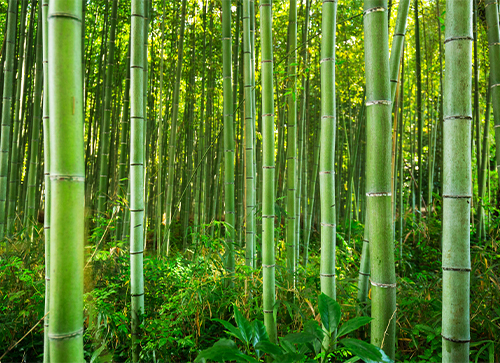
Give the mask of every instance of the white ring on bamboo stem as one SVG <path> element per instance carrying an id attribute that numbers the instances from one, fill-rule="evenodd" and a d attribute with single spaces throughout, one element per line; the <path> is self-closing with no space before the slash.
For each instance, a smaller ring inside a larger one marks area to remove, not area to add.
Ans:
<path id="1" fill-rule="evenodd" d="M 332 224 L 326 223 L 321 222 L 320 225 L 324 227 L 328 227 L 335 228 L 336 226 L 336 224 Z"/>
<path id="2" fill-rule="evenodd" d="M 443 266 L 442 269 L 443 271 L 447 271 L 464 272 L 471 272 L 471 268 L 462 268 L 446 267 Z"/>
<path id="3" fill-rule="evenodd" d="M 373 7 L 375 8 L 368 9 L 363 12 L 363 16 L 364 16 L 371 13 L 378 12 L 385 12 L 386 10 L 386 8 L 382 7 Z"/>
<path id="4" fill-rule="evenodd" d="M 396 283 L 390 284 L 379 283 L 373 282 L 370 278 L 370 284 L 373 286 L 384 288 L 396 288 L 397 284 Z"/>
<path id="5" fill-rule="evenodd" d="M 441 333 L 442 338 L 449 341 L 456 343 L 460 343 L 465 344 L 463 343 L 468 343 L 470 342 L 470 338 L 469 340 L 463 340 L 455 339 L 447 337 L 442 334 Z"/>
<path id="6" fill-rule="evenodd" d="M 50 180 L 61 181 L 70 181 L 81 182 L 85 182 L 85 178 L 84 176 L 62 175 L 56 175 L 52 174 L 49 176 Z"/>
<path id="7" fill-rule="evenodd" d="M 468 36 L 458 36 L 456 37 L 451 37 L 444 40 L 444 44 L 445 44 L 452 41 L 463 40 L 473 41 L 474 39 L 472 37 Z"/>
<path id="8" fill-rule="evenodd" d="M 83 327 L 82 328 L 74 332 L 62 334 L 50 334 L 49 332 L 48 336 L 50 340 L 63 340 L 68 339 L 82 335 L 84 330 Z"/>
<path id="9" fill-rule="evenodd" d="M 369 101 L 365 103 L 366 106 L 379 105 L 390 105 L 392 104 L 391 100 L 375 100 L 373 101 Z"/>
<path id="10" fill-rule="evenodd" d="M 320 277 L 334 277 L 336 276 L 334 272 L 334 274 L 330 274 L 320 273 Z"/>
<path id="11" fill-rule="evenodd" d="M 277 265 L 276 264 L 270 265 L 262 264 L 262 267 L 267 268 L 273 268 Z"/>
<path id="12" fill-rule="evenodd" d="M 369 197 L 373 197 L 388 196 L 392 196 L 391 192 L 381 192 L 377 193 L 366 193 L 366 196 Z"/>

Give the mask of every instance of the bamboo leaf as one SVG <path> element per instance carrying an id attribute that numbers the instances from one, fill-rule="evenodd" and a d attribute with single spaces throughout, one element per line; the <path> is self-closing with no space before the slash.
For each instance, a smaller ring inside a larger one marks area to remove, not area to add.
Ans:
<path id="1" fill-rule="evenodd" d="M 349 333 L 356 330 L 362 326 L 367 324 L 373 319 L 369 317 L 357 317 L 348 321 L 340 327 L 338 331 L 337 336 L 340 337 Z"/>
<path id="2" fill-rule="evenodd" d="M 250 323 L 241 313 L 235 305 L 234 309 L 234 313 L 235 319 L 242 337 L 243 338 L 245 343 L 248 344 L 252 341 L 253 331 L 252 325 Z"/>
<path id="3" fill-rule="evenodd" d="M 341 311 L 340 306 L 335 300 L 328 296 L 323 293 L 319 296 L 319 309 L 322 323 L 329 335 L 331 335 L 335 330 L 340 321 L 341 315 Z"/>

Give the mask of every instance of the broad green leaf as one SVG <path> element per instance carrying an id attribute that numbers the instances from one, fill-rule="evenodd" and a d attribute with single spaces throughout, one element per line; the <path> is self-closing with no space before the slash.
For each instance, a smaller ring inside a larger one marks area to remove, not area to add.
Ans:
<path id="1" fill-rule="evenodd" d="M 282 354 L 282 352 L 281 348 L 277 345 L 268 341 L 260 341 L 255 345 L 255 349 L 270 354 L 274 356 L 277 356 Z"/>
<path id="2" fill-rule="evenodd" d="M 295 353 L 297 352 L 296 348 L 293 344 L 286 340 L 282 338 L 280 340 L 280 344 L 283 350 L 288 353 Z"/>
<path id="3" fill-rule="evenodd" d="M 95 361 L 100 355 L 105 348 L 105 345 L 103 345 L 97 349 L 92 355 L 90 361 L 90 363 L 96 362 Z"/>
<path id="4" fill-rule="evenodd" d="M 283 338 L 291 343 L 296 344 L 302 344 L 309 343 L 315 340 L 316 338 L 313 334 L 304 332 L 299 332 L 301 333 L 292 333 L 287 335 Z"/>
<path id="5" fill-rule="evenodd" d="M 312 334 L 320 341 L 322 341 L 324 337 L 324 332 L 318 322 L 314 320 L 309 320 L 305 325 L 304 332 L 306 332 Z"/>
<path id="6" fill-rule="evenodd" d="M 235 337 L 241 341 L 243 342 L 245 341 L 242 336 L 241 331 L 230 323 L 226 321 L 219 319 L 212 319 L 222 324 L 229 332 L 229 334 Z"/>
<path id="7" fill-rule="evenodd" d="M 360 358 L 366 363 L 374 363 L 376 362 L 389 363 L 393 362 L 381 349 L 373 345 L 363 341 L 356 339 L 343 339 L 339 341 L 352 353 Z"/>
<path id="8" fill-rule="evenodd" d="M 361 316 L 363 317 L 358 317 L 351 319 L 341 326 L 338 331 L 337 336 L 340 337 L 349 333 L 356 330 L 362 326 L 368 324 L 372 319 L 373 318 L 369 317 Z"/>
<path id="9" fill-rule="evenodd" d="M 241 333 L 241 335 L 244 340 L 245 344 L 250 344 L 252 340 L 253 333 L 253 329 L 251 324 L 249 322 L 241 313 L 235 305 L 234 310 L 234 314 L 236 322 Z"/>
<path id="10" fill-rule="evenodd" d="M 335 300 L 328 296 L 323 293 L 319 297 L 319 310 L 321 317 L 321 321 L 327 332 L 331 335 L 335 330 L 340 321 L 341 315 L 341 311 L 340 306 Z"/>
<path id="11" fill-rule="evenodd" d="M 307 357 L 303 354 L 297 353 L 286 353 L 286 354 L 276 357 L 275 362 L 273 363 L 297 363 L 302 361 Z"/>
<path id="12" fill-rule="evenodd" d="M 255 347 L 257 343 L 261 342 L 262 341 L 269 341 L 269 337 L 266 330 L 265 326 L 261 321 L 257 320 L 255 320 L 253 324 L 254 335 L 253 338 L 253 346 Z"/>
<path id="13" fill-rule="evenodd" d="M 239 362 L 245 361 L 241 358 L 242 354 L 238 349 L 235 342 L 231 340 L 227 339 L 222 339 L 215 343 L 213 347 L 207 349 L 199 353 L 194 362 L 196 363 L 200 362 L 204 359 L 209 360 L 220 362 L 235 360 Z"/>

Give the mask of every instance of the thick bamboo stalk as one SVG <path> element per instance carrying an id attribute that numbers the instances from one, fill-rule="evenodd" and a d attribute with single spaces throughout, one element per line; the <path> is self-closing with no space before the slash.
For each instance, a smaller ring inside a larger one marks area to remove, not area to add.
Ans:
<path id="1" fill-rule="evenodd" d="M 448 0 L 446 5 L 445 52 L 446 69 L 444 81 L 444 100 L 443 157 L 444 161 L 443 180 L 443 230 L 442 241 L 443 259 L 442 266 L 443 270 L 442 357 L 444 363 L 469 361 L 470 323 L 469 309 L 470 301 L 470 272 L 471 268 L 470 253 L 470 206 L 472 194 L 471 185 L 471 132 L 472 110 L 471 100 L 472 82 L 472 0 Z"/>
<path id="2" fill-rule="evenodd" d="M 491 100 L 493 108 L 494 120 L 495 125 L 494 128 L 495 132 L 496 154 L 497 171 L 500 176 L 500 87 L 500 41 L 499 20 L 498 9 L 496 5 L 496 1 L 491 0 L 487 0 L 485 6 L 487 25 L 487 32 L 489 47 L 490 73 L 491 81 Z M 500 200 L 497 200 L 497 206 L 500 205 Z"/>
<path id="3" fill-rule="evenodd" d="M 391 196 L 391 114 L 392 108 L 389 71 L 388 40 L 387 27 L 387 0 L 364 0 L 365 66 L 366 82 L 367 132 L 366 186 L 368 227 L 370 235 L 370 247 L 372 298 L 372 310 L 371 343 L 380 347 L 393 359 L 395 354 L 396 298 L 396 282 L 394 260 Z"/>
<path id="4" fill-rule="evenodd" d="M 43 67 L 42 58 L 43 54 L 42 31 L 40 31 L 42 28 L 42 6 L 39 7 L 37 39 L 36 44 L 36 64 L 35 89 L 33 103 L 33 122 L 31 138 L 30 162 L 29 164 L 27 206 L 26 221 L 26 225 L 28 229 L 28 234 L 33 242 L 33 230 L 36 224 L 35 218 L 37 185 L 38 163 L 39 144 L 41 117 L 41 105 L 43 77 Z"/>
<path id="5" fill-rule="evenodd" d="M 335 120 L 336 116 L 335 83 L 335 42 L 337 1 L 324 1 L 322 8 L 322 27 L 321 54 L 321 123 L 320 146 L 319 176 L 320 192 L 321 218 L 321 261 L 320 270 L 321 292 L 334 299 L 336 298 L 335 259 L 336 234 L 335 201 Z"/>
<path id="6" fill-rule="evenodd" d="M 1 137 L 0 146 L 0 239 L 4 238 L 6 219 L 6 200 L 7 196 L 10 138 L 11 118 L 13 91 L 14 69 L 15 44 L 17 15 L 18 9 L 17 0 L 10 0 L 8 10 L 8 24 L 6 36 L 6 51 L 4 67 L 4 77 L 2 107 Z"/>
<path id="7" fill-rule="evenodd" d="M 391 99 L 393 103 L 394 101 L 398 79 L 401 56 L 403 52 L 403 48 L 405 40 L 407 20 L 409 9 L 410 0 L 402 0 L 399 2 L 395 30 L 394 28 L 394 32 L 391 50 L 390 59 L 390 71 L 391 93 Z"/>
<path id="8" fill-rule="evenodd" d="M 97 210 L 99 214 L 103 215 L 106 211 L 108 195 L 109 165 L 110 143 L 110 126 L 111 112 L 112 90 L 112 84 L 114 68 L 115 40 L 117 13 L 118 0 L 112 0 L 112 6 L 108 45 L 108 52 L 106 61 L 107 71 L 106 69 L 103 110 L 103 117 L 100 132 L 100 139 L 101 145 L 99 154 L 99 163 L 98 206 Z"/>
<path id="9" fill-rule="evenodd" d="M 170 230 L 172 214 L 174 179 L 174 166 L 176 146 L 177 130 L 177 124 L 179 103 L 180 83 L 182 71 L 184 36 L 185 27 L 186 5 L 186 0 L 182 0 L 182 13 L 180 23 L 179 39 L 177 59 L 176 79 L 175 80 L 172 109 L 168 156 L 168 162 L 167 177 L 165 214 L 166 214 L 166 229 L 165 233 L 166 249 L 167 257 L 170 249 Z"/>
<path id="10" fill-rule="evenodd" d="M 44 183 L 45 189 L 44 194 L 45 198 L 44 203 L 44 234 L 45 256 L 45 297 L 44 312 L 46 316 L 44 320 L 44 352 L 43 363 L 50 363 L 50 340 L 48 335 L 50 322 L 50 316 L 46 314 L 50 311 L 50 227 L 51 214 L 50 201 L 51 197 L 50 164 L 50 138 L 49 115 L 49 86 L 48 53 L 48 10 L 49 0 L 42 0 L 42 21 L 43 43 L 43 127 L 44 173 Z"/>
<path id="11" fill-rule="evenodd" d="M 274 237 L 275 202 L 275 193 L 274 186 L 275 169 L 274 112 L 273 64 L 272 27 L 272 5 L 271 0 L 261 0 L 260 5 L 260 19 L 262 76 L 262 146 L 263 150 L 262 157 L 262 175 L 263 179 L 262 194 L 262 256 L 263 278 L 263 304 L 264 322 L 271 342 L 277 343 L 277 328 L 273 312 L 275 300 L 275 260 Z"/>
<path id="12" fill-rule="evenodd" d="M 255 216 L 256 212 L 255 179 L 256 175 L 254 167 L 255 163 L 254 135 L 255 127 L 254 125 L 255 121 L 253 111 L 254 106 L 253 91 L 251 45 L 250 20 L 250 0 L 243 0 L 243 27 L 244 83 L 245 103 L 244 107 L 245 113 L 245 171 L 246 177 L 245 200 L 246 209 L 245 213 L 246 229 L 246 265 L 255 268 L 255 255 L 256 251 L 255 240 Z"/>
<path id="13" fill-rule="evenodd" d="M 83 94 L 81 52 L 82 10 L 81 1 L 51 0 L 49 6 L 48 22 L 49 30 L 48 38 L 49 60 L 48 88 L 50 106 L 50 165 L 51 211 L 50 266 L 51 270 L 50 303 L 50 320 L 49 333 L 51 362 L 81 362 L 83 358 L 83 254 L 84 232 L 84 172 L 83 103 Z"/>
<path id="14" fill-rule="evenodd" d="M 146 36 L 145 31 L 146 0 L 133 0 L 131 4 L 131 41 L 130 48 L 131 52 L 130 61 L 130 247 L 131 281 L 130 285 L 131 297 L 131 319 L 132 353 L 133 362 L 139 362 L 140 347 L 138 339 L 140 332 L 141 317 L 144 312 L 143 248 L 144 244 L 144 152 L 145 106 L 143 94 L 144 90 L 144 65 L 145 61 L 144 44 Z"/>
<path id="15" fill-rule="evenodd" d="M 227 225 L 226 232 L 226 269 L 230 274 L 234 273 L 234 266 L 235 262 L 234 257 L 235 217 L 234 174 L 234 142 L 233 107 L 232 82 L 232 48 L 231 25 L 231 0 L 222 0 L 222 36 L 223 58 L 223 92 L 224 102 L 223 109 L 224 131 L 224 179 L 225 191 L 224 195 L 225 215 L 225 221 Z"/>
<path id="16" fill-rule="evenodd" d="M 297 57 L 296 53 L 297 41 L 297 0 L 290 0 L 289 13 L 288 47 L 290 51 L 288 59 L 288 94 L 287 101 L 288 105 L 287 124 L 287 150 L 286 148 L 287 162 L 286 172 L 287 178 L 287 227 L 286 232 L 287 254 L 287 268 L 289 275 L 288 290 L 295 290 L 296 259 L 297 259 L 296 253 L 297 235 L 296 231 L 297 227 L 296 211 L 297 207 L 296 197 L 298 184 L 297 179 L 298 175 L 297 170 L 297 108 L 296 95 L 297 91 L 296 86 L 296 68 Z"/>

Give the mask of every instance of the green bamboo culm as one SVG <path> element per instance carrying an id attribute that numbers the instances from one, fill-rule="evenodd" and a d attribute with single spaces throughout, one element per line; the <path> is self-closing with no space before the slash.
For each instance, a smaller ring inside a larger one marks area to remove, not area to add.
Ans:
<path id="1" fill-rule="evenodd" d="M 231 25 L 231 0 L 222 0 L 222 37 L 223 59 L 223 106 L 224 128 L 224 181 L 225 191 L 224 195 L 226 231 L 226 269 L 229 274 L 234 273 L 235 263 L 234 251 L 235 213 L 234 180 L 234 146 L 233 112 L 232 77 L 232 48 Z"/>
<path id="2" fill-rule="evenodd" d="M 500 175 L 500 86 L 500 42 L 499 19 L 497 1 L 493 0 L 486 0 L 485 7 L 487 26 L 487 34 L 489 46 L 490 75 L 491 79 L 491 101 L 493 109 L 495 128 L 496 157 L 497 171 L 498 175 Z"/>
<path id="3" fill-rule="evenodd" d="M 25 43 L 31 43 L 31 38 L 29 37 L 27 42 L 25 42 L 26 36 L 26 21 L 28 0 L 21 1 L 21 12 L 19 32 L 19 43 L 17 69 L 16 92 L 13 120 L 13 127 L 12 138 L 10 146 L 10 163 L 7 211 L 6 234 L 10 237 L 12 236 L 17 204 L 17 194 L 20 183 L 19 172 L 19 138 L 22 127 L 21 126 L 23 115 L 23 110 L 26 88 L 26 82 L 28 70 L 28 61 L 25 62 L 25 56 L 26 50 Z M 30 12 L 33 16 L 33 11 Z"/>
<path id="4" fill-rule="evenodd" d="M 287 179 L 287 223 L 286 232 L 287 254 L 287 268 L 289 276 L 288 289 L 292 291 L 295 289 L 296 262 L 297 236 L 297 218 L 296 220 L 297 204 L 296 198 L 297 190 L 297 129 L 296 74 L 297 54 L 296 50 L 297 46 L 297 0 L 290 0 L 289 13 L 288 47 L 290 51 L 288 59 L 288 93 L 287 101 L 288 105 L 287 124 L 287 147 L 286 151 L 287 159 L 287 167 L 286 171 Z"/>
<path id="5" fill-rule="evenodd" d="M 104 101 L 103 106 L 104 109 L 102 122 L 100 130 L 100 135 L 99 170 L 98 201 L 98 213 L 101 215 L 106 212 L 106 206 L 109 175 L 110 131 L 111 109 L 112 85 L 114 62 L 116 25 L 118 0 L 112 0 L 112 6 L 110 27 L 110 31 L 108 41 L 107 69 L 105 79 Z"/>
<path id="6" fill-rule="evenodd" d="M 245 145 L 245 171 L 246 182 L 245 197 L 246 211 L 245 215 L 246 233 L 246 265 L 255 269 L 255 255 L 256 251 L 255 242 L 255 205 L 256 201 L 255 190 L 255 172 L 254 165 L 255 159 L 254 136 L 254 119 L 253 111 L 254 105 L 253 92 L 251 44 L 250 19 L 250 0 L 243 0 L 243 59 L 244 63 L 243 67 L 244 75 L 244 97 L 245 133 L 244 139 Z"/>
<path id="7" fill-rule="evenodd" d="M 36 201 L 37 187 L 38 165 L 39 165 L 38 158 L 40 130 L 42 113 L 41 106 L 41 101 L 43 78 L 43 63 L 42 59 L 43 53 L 42 14 L 42 5 L 39 9 L 36 45 L 36 63 L 34 92 L 33 103 L 33 122 L 31 139 L 30 160 L 28 172 L 27 204 L 26 223 L 30 240 L 34 241 L 34 232 L 36 224 Z"/>
<path id="8" fill-rule="evenodd" d="M 444 41 L 446 69 L 444 80 L 443 117 L 443 218 L 442 250 L 443 256 L 442 266 L 443 274 L 442 323 L 442 361 L 445 363 L 469 361 L 470 328 L 470 273 L 471 269 L 470 252 L 470 206 L 472 194 L 471 185 L 471 133 L 472 111 L 471 97 L 472 91 L 472 0 L 448 0 L 446 4 L 445 37 Z"/>
<path id="9" fill-rule="evenodd" d="M 336 298 L 335 260 L 336 242 L 335 171 L 335 130 L 336 126 L 335 77 L 335 53 L 337 0 L 323 0 L 322 11 L 321 66 L 321 123 L 320 146 L 319 175 L 321 219 L 320 225 L 321 239 L 321 255 L 320 270 L 321 292 L 335 300 Z M 326 340 L 323 345 L 327 346 L 331 343 Z"/>
<path id="10" fill-rule="evenodd" d="M 371 343 L 380 347 L 393 359 L 395 355 L 396 298 L 396 282 L 394 260 L 391 196 L 391 116 L 392 104 L 391 99 L 387 22 L 387 0 L 364 0 L 364 24 L 367 124 L 366 175 L 367 214 L 369 235 L 372 308 Z"/>
<path id="11" fill-rule="evenodd" d="M 83 262 L 85 191 L 83 103 L 83 99 L 81 35 L 82 31 L 82 11 L 81 0 L 51 0 L 49 5 L 48 22 L 48 60 L 48 81 L 50 129 L 50 186 L 51 190 L 50 229 L 51 233 L 50 244 L 50 324 L 49 328 L 50 350 L 50 359 L 51 363 L 64 362 L 83 362 Z"/>
<path id="12" fill-rule="evenodd" d="M 181 12 L 179 38 L 177 59 L 176 74 L 173 97 L 170 133 L 169 141 L 167 177 L 165 213 L 166 217 L 166 229 L 164 238 L 166 242 L 166 255 L 169 256 L 170 246 L 170 229 L 172 214 L 172 210 L 174 183 L 174 171 L 177 133 L 177 125 L 179 102 L 180 85 L 182 72 L 184 35 L 185 28 L 186 4 L 188 0 L 182 0 L 182 8 Z"/>
<path id="13" fill-rule="evenodd" d="M 50 318 L 48 314 L 50 307 L 50 198 L 51 194 L 50 169 L 50 137 L 48 91 L 49 87 L 48 64 L 48 10 L 49 0 L 43 0 L 42 5 L 42 21 L 43 43 L 43 87 L 44 91 L 43 96 L 43 134 L 44 166 L 44 183 L 45 189 L 44 194 L 45 198 L 44 203 L 44 235 L 45 257 L 45 297 L 44 312 L 45 316 L 44 323 L 44 350 L 43 363 L 50 363 L 50 340 L 48 335 Z"/>
<path id="14" fill-rule="evenodd" d="M 402 55 L 406 32 L 407 20 L 409 9 L 410 0 L 401 0 L 399 2 L 396 23 L 394 31 L 392 44 L 390 58 L 390 71 L 391 93 L 391 101 L 394 102 L 398 80 L 401 56 Z"/>
<path id="15" fill-rule="evenodd" d="M 8 179 L 10 138 L 10 132 L 11 124 L 13 87 L 14 75 L 14 66 L 15 44 L 18 4 L 17 0 L 9 0 L 7 19 L 8 23 L 6 37 L 4 69 L 4 76 L 1 129 L 0 150 L 0 239 L 2 241 L 5 233 L 6 219 L 6 206 Z"/>
<path id="16" fill-rule="evenodd" d="M 335 261 L 336 232 L 335 217 L 335 129 L 336 125 L 335 118 L 336 111 L 335 94 L 335 41 L 337 1 L 324 0 L 322 8 L 321 70 L 321 123 L 320 146 L 319 176 L 321 215 L 321 263 L 320 270 L 321 292 L 334 299 L 336 298 Z"/>
<path id="17" fill-rule="evenodd" d="M 261 0 L 260 7 L 261 57 L 262 67 L 261 71 L 262 93 L 262 145 L 263 150 L 262 161 L 262 174 L 263 178 L 262 195 L 262 256 L 263 278 L 263 301 L 264 323 L 271 342 L 277 343 L 277 328 L 273 312 L 275 300 L 275 261 L 274 238 L 275 198 L 274 184 L 275 173 L 274 111 L 273 65 L 272 30 L 272 5 L 271 0 Z"/>
<path id="18" fill-rule="evenodd" d="M 130 214 L 130 244 L 131 292 L 131 325 L 132 347 L 132 358 L 134 363 L 139 361 L 140 348 L 139 341 L 141 319 L 144 311 L 143 251 L 144 243 L 144 135 L 145 129 L 143 89 L 144 66 L 145 12 L 146 0 L 132 0 L 131 5 L 130 84 Z"/>

